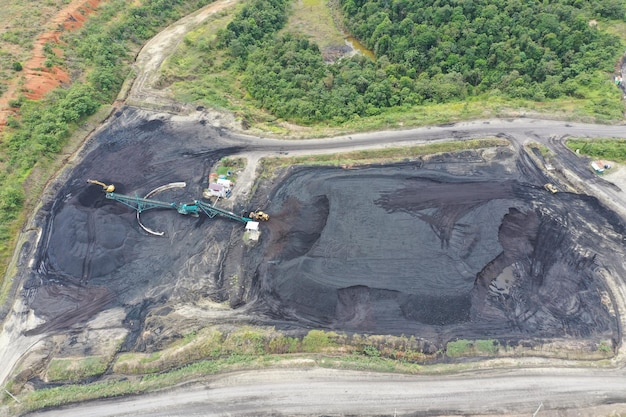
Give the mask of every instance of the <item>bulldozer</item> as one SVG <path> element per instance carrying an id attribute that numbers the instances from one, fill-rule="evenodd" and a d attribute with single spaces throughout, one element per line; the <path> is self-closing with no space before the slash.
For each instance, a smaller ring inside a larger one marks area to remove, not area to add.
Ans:
<path id="1" fill-rule="evenodd" d="M 558 192 L 558 190 L 553 184 L 549 183 L 548 183 L 544 185 L 544 188 L 548 191 L 554 194 Z"/>
<path id="2" fill-rule="evenodd" d="M 102 186 L 104 192 L 108 193 L 112 193 L 115 191 L 115 187 L 113 184 L 109 185 L 103 183 L 99 181 L 95 180 L 88 179 L 87 182 L 93 184 L 99 185 Z"/>
<path id="3" fill-rule="evenodd" d="M 253 220 L 262 221 L 267 221 L 269 220 L 269 216 L 268 214 L 264 212 L 259 210 L 259 211 L 252 212 L 249 214 L 249 218 Z"/>

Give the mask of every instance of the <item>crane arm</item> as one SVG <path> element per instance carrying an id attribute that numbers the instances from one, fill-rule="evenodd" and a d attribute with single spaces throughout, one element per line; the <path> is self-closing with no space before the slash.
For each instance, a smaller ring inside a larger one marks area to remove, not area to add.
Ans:
<path id="1" fill-rule="evenodd" d="M 104 192 L 111 193 L 115 191 L 115 187 L 113 184 L 109 185 L 106 184 L 102 182 L 101 181 L 88 179 L 87 182 L 92 184 L 99 185 L 102 187 Z"/>

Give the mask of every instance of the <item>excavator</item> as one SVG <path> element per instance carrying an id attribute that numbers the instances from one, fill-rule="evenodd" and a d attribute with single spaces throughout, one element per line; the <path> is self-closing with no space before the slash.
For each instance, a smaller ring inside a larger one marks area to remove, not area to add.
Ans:
<path id="1" fill-rule="evenodd" d="M 106 184 L 102 182 L 95 180 L 88 179 L 87 182 L 93 184 L 100 185 L 103 189 L 103 191 L 107 193 L 111 193 L 115 191 L 115 187 L 113 184 L 109 185 Z"/>

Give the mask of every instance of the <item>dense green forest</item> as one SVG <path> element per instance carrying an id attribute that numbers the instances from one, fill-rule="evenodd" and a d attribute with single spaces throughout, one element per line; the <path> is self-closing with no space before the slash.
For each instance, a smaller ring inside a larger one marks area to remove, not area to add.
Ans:
<path id="1" fill-rule="evenodd" d="M 390 107 L 452 102 L 482 95 L 492 95 L 541 101 L 566 97 L 587 98 L 590 91 L 602 89 L 607 100 L 619 100 L 619 92 L 606 83 L 624 47 L 619 38 L 599 30 L 593 19 L 624 20 L 625 8 L 622 0 L 591 1 L 581 0 L 546 1 L 464 0 L 341 0 L 345 23 L 351 32 L 376 54 L 376 61 L 360 56 L 341 59 L 332 63 L 325 63 L 317 46 L 300 35 L 280 31 L 287 19 L 286 0 L 252 0 L 219 36 L 215 46 L 230 54 L 224 65 L 235 73 L 243 72 L 243 84 L 250 95 L 263 107 L 279 117 L 303 123 L 328 122 L 340 123 L 354 117 L 379 114 Z M 621 106 L 609 106 L 606 101 L 598 106 L 598 117 L 619 118 Z"/>

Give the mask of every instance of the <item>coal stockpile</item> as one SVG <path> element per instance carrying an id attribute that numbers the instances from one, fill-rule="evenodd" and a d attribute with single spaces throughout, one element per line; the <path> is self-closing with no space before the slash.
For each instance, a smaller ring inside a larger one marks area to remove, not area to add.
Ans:
<path id="1" fill-rule="evenodd" d="M 209 300 L 230 305 L 237 324 L 262 324 L 297 330 L 320 328 L 351 332 L 413 335 L 439 343 L 458 337 L 514 339 L 559 337 L 617 339 L 618 325 L 602 274 L 622 269 L 624 229 L 619 219 L 592 197 L 560 191 L 554 195 L 543 187 L 547 179 L 527 155 L 508 148 L 438 155 L 403 164 L 352 169 L 303 167 L 289 170 L 273 183 L 261 181 L 253 200 L 233 209 L 239 215 L 256 206 L 270 213 L 270 221 L 262 224 L 259 243 L 243 242 L 243 223 L 227 219 L 185 216 L 169 209 L 149 210 L 140 215 L 143 225 L 164 233 L 164 237 L 151 236 L 139 227 L 134 209 L 106 198 L 101 186 L 87 183 L 89 178 L 116 185 L 116 192 L 142 197 L 162 184 L 185 180 L 187 187 L 167 190 L 151 198 L 178 204 L 200 198 L 212 166 L 222 157 L 240 152 L 219 130 L 198 121 L 125 109 L 102 132 L 98 133 L 37 218 L 43 230 L 32 269 L 24 284 L 26 301 L 43 323 L 29 332 L 63 331 L 109 308 L 123 306 L 127 314 L 124 324 L 132 331 L 123 349 L 139 349 L 140 334 L 151 311 Z"/>
<path id="2" fill-rule="evenodd" d="M 413 334 L 434 340 L 456 337 L 493 337 L 519 339 L 525 337 L 612 337 L 618 330 L 617 320 L 600 298 L 607 292 L 598 270 L 623 256 L 620 242 L 623 229 L 617 217 L 602 207 L 594 198 L 562 192 L 553 194 L 544 189 L 541 173 L 513 154 L 488 163 L 470 152 L 466 158 L 446 154 L 420 163 L 349 170 L 330 168 L 303 168 L 293 171 L 274 191 L 268 211 L 274 214 L 261 253 L 263 260 L 256 271 L 258 303 L 273 317 L 287 318 L 302 325 L 379 334 Z M 620 251 L 607 253 L 607 241 Z"/>
<path id="3" fill-rule="evenodd" d="M 106 199 L 101 186 L 87 183 L 88 178 L 116 185 L 116 193 L 142 197 L 155 188 L 170 182 L 185 181 L 188 186 L 156 195 L 154 199 L 169 202 L 184 203 L 200 198 L 210 169 L 222 156 L 238 152 L 234 149 L 219 145 L 219 132 L 197 122 L 175 123 L 169 117 L 146 119 L 145 114 L 127 108 L 102 132 L 96 136 L 53 200 L 40 213 L 43 234 L 36 261 L 37 267 L 25 284 L 30 305 L 38 316 L 47 321 L 30 333 L 67 328 L 78 322 L 88 319 L 104 309 L 121 305 L 134 312 L 170 300 L 192 300 L 206 296 L 214 290 L 214 282 L 219 278 L 219 270 L 216 266 L 224 255 L 220 250 L 210 250 L 216 243 L 227 242 L 234 227 L 243 228 L 243 223 L 182 215 L 173 210 L 149 210 L 141 214 L 142 222 L 152 229 L 164 232 L 164 237 L 152 237 L 139 227 L 134 210 L 116 201 Z"/>

